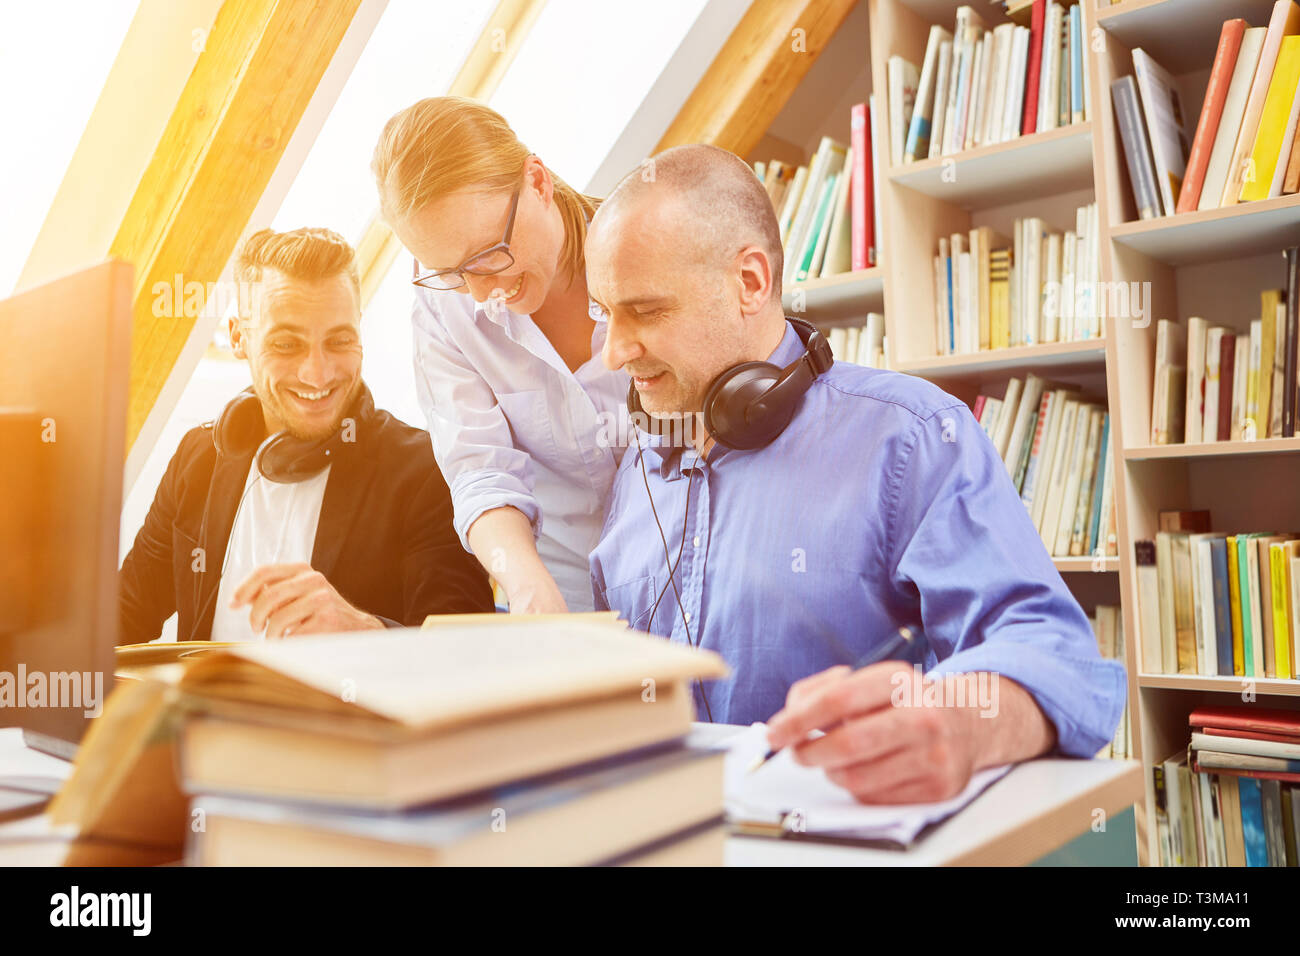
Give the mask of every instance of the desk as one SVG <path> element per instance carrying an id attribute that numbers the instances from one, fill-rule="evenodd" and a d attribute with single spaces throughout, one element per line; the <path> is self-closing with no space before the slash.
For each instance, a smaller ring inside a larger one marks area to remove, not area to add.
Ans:
<path id="1" fill-rule="evenodd" d="M 728 837 L 724 860 L 728 866 L 878 866 L 1025 865 L 1039 859 L 1092 829 L 1095 809 L 1103 810 L 1108 822 L 1139 799 L 1143 785 L 1142 769 L 1136 761 L 1104 760 L 1037 759 L 1015 767 L 959 813 L 938 825 L 905 851 L 835 845 L 802 840 L 783 840 L 736 836 Z M 0 729 L 0 774 L 67 775 L 71 765 L 24 748 L 20 731 Z M 42 816 L 0 825 L 0 838 L 53 836 Z M 45 862 L 40 855 L 54 849 L 47 843 L 41 847 L 27 845 L 17 859 L 0 844 L 0 864 L 30 865 Z M 696 725 L 698 735 L 720 742 L 745 728 L 735 726 Z"/>

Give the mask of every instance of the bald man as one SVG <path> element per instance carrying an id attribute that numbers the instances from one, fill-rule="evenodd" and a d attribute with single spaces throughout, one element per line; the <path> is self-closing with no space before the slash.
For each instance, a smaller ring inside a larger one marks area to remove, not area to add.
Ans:
<path id="1" fill-rule="evenodd" d="M 631 374 L 631 410 L 645 424 L 618 471 L 601 540 L 590 558 L 596 606 L 615 609 L 640 629 L 721 652 L 733 669 L 730 678 L 695 688 L 698 714 L 738 725 L 767 720 L 771 747 L 794 746 L 795 760 L 820 768 L 864 803 L 942 800 L 963 790 L 974 771 L 1047 754 L 1091 757 L 1110 739 L 1121 715 L 1126 685 L 1121 665 L 1101 658 L 1087 619 L 1059 576 L 991 443 L 964 404 L 922 379 L 830 360 L 812 328 L 784 316 L 781 303 L 782 252 L 774 209 L 752 171 L 737 156 L 709 146 L 685 146 L 666 151 L 623 180 L 595 215 L 586 245 L 588 288 L 608 316 L 604 363 Z M 898 660 L 850 670 L 902 627 L 921 628 L 929 643 L 924 675 Z M 728 371 L 755 362 L 772 363 L 763 373 Z M 663 428 L 675 418 L 685 429 Z"/>

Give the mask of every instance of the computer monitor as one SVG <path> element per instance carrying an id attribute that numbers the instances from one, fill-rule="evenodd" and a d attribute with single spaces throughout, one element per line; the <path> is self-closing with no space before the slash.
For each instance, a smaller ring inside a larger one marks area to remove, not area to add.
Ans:
<path id="1" fill-rule="evenodd" d="M 0 300 L 0 727 L 22 727 L 27 745 L 69 758 L 113 684 L 113 652 L 118 629 L 118 540 L 122 500 L 134 269 L 127 263 L 111 261 Z"/>

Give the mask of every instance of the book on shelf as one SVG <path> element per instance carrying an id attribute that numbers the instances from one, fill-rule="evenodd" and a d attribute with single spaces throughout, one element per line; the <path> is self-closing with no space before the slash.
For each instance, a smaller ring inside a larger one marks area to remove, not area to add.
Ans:
<path id="1" fill-rule="evenodd" d="M 946 66 L 941 67 L 941 55 L 945 47 L 950 58 L 952 34 L 939 25 L 933 25 L 930 31 L 911 115 L 908 121 L 902 158 L 898 161 L 911 162 L 920 157 L 928 157 L 931 133 L 933 128 L 935 91 L 942 70 L 942 76 L 946 79 Z"/>
<path id="2" fill-rule="evenodd" d="M 1294 0 L 1275 0 L 1267 24 L 1252 26 L 1241 17 L 1222 20 L 1200 110 L 1189 145 L 1177 82 L 1141 47 L 1133 49 L 1134 83 L 1124 76 L 1112 83 L 1112 96 L 1135 206 L 1140 219 L 1212 209 L 1294 193 L 1300 188 L 1300 143 L 1295 135 L 1300 118 L 1300 8 Z M 1153 201 L 1149 171 L 1154 171 L 1157 200 Z"/>
<path id="3" fill-rule="evenodd" d="M 1158 531 L 1153 539 L 1134 542 L 1142 672 L 1157 674 L 1189 674 L 1205 676 L 1292 679 L 1298 677 L 1296 640 L 1300 623 L 1300 535 L 1251 532 L 1232 534 L 1184 529 Z"/>
<path id="4" fill-rule="evenodd" d="M 1217 127 L 1206 134 L 1213 142 L 1196 210 L 1218 209 L 1230 175 L 1237 134 L 1240 130 L 1252 84 L 1259 65 L 1268 29 L 1262 25 L 1244 29 L 1237 55 L 1233 65 Z"/>
<path id="5" fill-rule="evenodd" d="M 1290 153 L 1300 99 L 1297 95 L 1297 83 L 1300 79 L 1300 35 L 1289 35 L 1282 38 L 1273 74 L 1267 88 L 1260 117 L 1259 129 L 1247 160 L 1248 171 L 1244 176 L 1239 198 L 1242 202 L 1279 197 Z"/>
<path id="6" fill-rule="evenodd" d="M 1246 178 L 1255 176 L 1250 161 L 1260 129 L 1264 106 L 1284 37 L 1300 34 L 1300 7 L 1292 0 L 1277 0 L 1271 14 L 1257 66 L 1250 85 L 1228 168 L 1227 181 L 1219 203 L 1220 207 L 1238 204 Z"/>
<path id="7" fill-rule="evenodd" d="M 1089 619 L 1098 642 L 1099 651 L 1103 658 L 1117 660 L 1123 663 L 1125 658 L 1125 640 L 1121 607 L 1113 605 L 1097 605 Z M 1113 737 L 1096 756 L 1105 758 L 1126 759 L 1132 755 L 1131 732 L 1127 699 Z"/>
<path id="8" fill-rule="evenodd" d="M 1135 75 L 1152 151 L 1157 182 L 1163 209 L 1170 214 L 1175 210 L 1185 171 L 1189 148 L 1181 102 L 1172 76 L 1141 48 L 1135 48 L 1132 52 Z"/>
<path id="9" fill-rule="evenodd" d="M 879 141 L 869 103 L 860 103 L 849 111 L 849 146 L 824 135 L 809 163 L 796 165 L 778 160 L 754 162 L 754 171 L 767 192 L 776 213 L 784 254 L 783 281 L 785 285 L 870 268 L 877 265 L 876 245 L 880 231 L 877 202 L 879 159 L 874 153 Z"/>
<path id="10" fill-rule="evenodd" d="M 836 326 L 828 330 L 827 337 L 833 356 L 837 360 L 874 368 L 887 368 L 886 351 L 887 346 L 883 315 L 876 313 L 868 313 L 867 322 L 859 327 Z"/>
<path id="11" fill-rule="evenodd" d="M 1208 169 L 1216 132 L 1219 126 L 1236 64 L 1247 29 L 1247 22 L 1239 17 L 1225 21 L 1222 26 L 1214 60 L 1188 158 L 1185 176 L 1176 208 L 1177 214 L 1197 210 Z"/>
<path id="12" fill-rule="evenodd" d="M 1170 320 L 1158 320 L 1153 377 L 1150 441 L 1153 445 L 1294 437 L 1299 399 L 1296 368 L 1300 367 L 1300 319 L 1296 304 L 1297 256 L 1294 246 L 1283 254 L 1287 265 L 1287 287 L 1260 291 L 1260 318 L 1249 321 L 1246 330 L 1236 332 L 1227 326 L 1211 325 L 1202 316 L 1189 317 L 1185 326 Z"/>
<path id="13" fill-rule="evenodd" d="M 1195 708 L 1188 716 L 1189 740 L 1185 747 L 1150 768 L 1154 796 L 1158 855 L 1156 862 L 1164 866 L 1300 866 L 1297 844 L 1300 827 L 1300 752 L 1300 716 L 1296 712 L 1252 705 Z"/>
<path id="14" fill-rule="evenodd" d="M 1087 82 L 1088 60 L 1083 44 L 1082 16 L 1078 6 L 1040 0 L 1033 4 L 1030 26 L 1004 22 L 991 29 L 970 5 L 959 6 L 951 32 L 937 24 L 930 28 L 921 69 L 899 57 L 890 57 L 889 67 L 891 132 L 897 139 L 891 158 L 895 166 L 933 157 L 952 155 L 976 147 L 1006 142 L 1017 137 L 1086 121 L 1090 115 L 1090 95 Z"/>
<path id="15" fill-rule="evenodd" d="M 432 630 L 401 629 L 380 634 L 315 636 L 288 642 L 254 643 L 222 648 L 186 664 L 167 664 L 149 679 L 126 682 L 116 690 L 80 748 L 71 778 L 51 807 L 52 819 L 108 839 L 178 849 L 187 835 L 186 795 L 219 794 L 265 805 L 283 818 L 302 820 L 294 808 L 308 803 L 350 820 L 389 813 L 396 821 L 413 808 L 439 812 L 467 795 L 559 774 L 571 789 L 579 768 L 631 754 L 680 750 L 691 728 L 691 684 L 726 672 L 720 658 L 632 632 L 622 621 L 599 615 L 516 617 L 470 615 L 456 623 L 440 620 Z M 658 770 L 629 758 L 625 778 L 647 779 Z M 534 860 L 522 843 L 510 851 Z M 720 790 L 709 819 L 721 813 Z M 647 680 L 653 689 L 653 706 L 647 706 Z"/>
<path id="16" fill-rule="evenodd" d="M 1114 80 L 1111 85 L 1111 92 L 1130 184 L 1140 219 L 1158 218 L 1162 213 L 1160 192 L 1157 186 L 1148 135 L 1135 80 L 1130 75 Z"/>
<path id="17" fill-rule="evenodd" d="M 938 355 L 973 352 L 1041 343 L 1077 341 L 1101 336 L 1101 323 L 1095 295 L 1098 273 L 1098 224 L 1096 203 L 1076 209 L 1075 229 L 1062 233 L 1050 229 L 1037 216 L 1014 220 L 1014 238 L 1009 240 L 985 225 L 939 240 L 938 254 L 933 261 L 936 342 Z"/>
<path id="18" fill-rule="evenodd" d="M 892 165 L 897 166 L 903 162 L 906 138 L 909 133 L 911 117 L 916 102 L 920 76 L 917 66 L 901 56 L 895 55 L 888 58 L 886 68 L 889 102 L 891 158 Z M 926 59 L 930 60 L 930 51 L 927 49 Z"/>
<path id="19" fill-rule="evenodd" d="M 1056 385 L 1030 372 L 1025 378 L 1010 378 L 1003 396 L 978 395 L 971 411 L 990 438 L 1049 553 L 1056 557 L 1117 555 L 1112 468 L 1112 446 L 1108 414 L 1103 407 L 1079 399 L 1076 388 Z"/>

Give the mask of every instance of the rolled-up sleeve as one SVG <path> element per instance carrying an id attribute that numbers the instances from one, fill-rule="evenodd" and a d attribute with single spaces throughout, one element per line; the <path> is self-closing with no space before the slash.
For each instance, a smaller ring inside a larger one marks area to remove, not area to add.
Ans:
<path id="1" fill-rule="evenodd" d="M 932 647 L 931 674 L 990 671 L 1014 680 L 1030 693 L 1058 733 L 1056 753 L 1091 758 L 1113 737 L 1126 697 L 1126 675 L 1120 662 L 1102 658 L 1087 617 L 1062 580 L 991 442 L 965 406 L 959 403 L 918 421 L 899 450 L 890 478 L 885 513 L 891 515 L 889 564 L 895 587 L 919 594 L 923 627 Z"/>
<path id="2" fill-rule="evenodd" d="M 415 373 L 418 397 L 432 440 L 435 457 L 449 487 L 454 505 L 454 528 L 468 551 L 467 529 L 486 511 L 505 506 L 517 508 L 529 520 L 535 537 L 540 534 L 542 517 L 535 495 L 531 459 L 527 453 L 515 447 L 508 422 L 491 389 L 448 335 L 430 296 L 416 294 L 412 314 Z"/>

